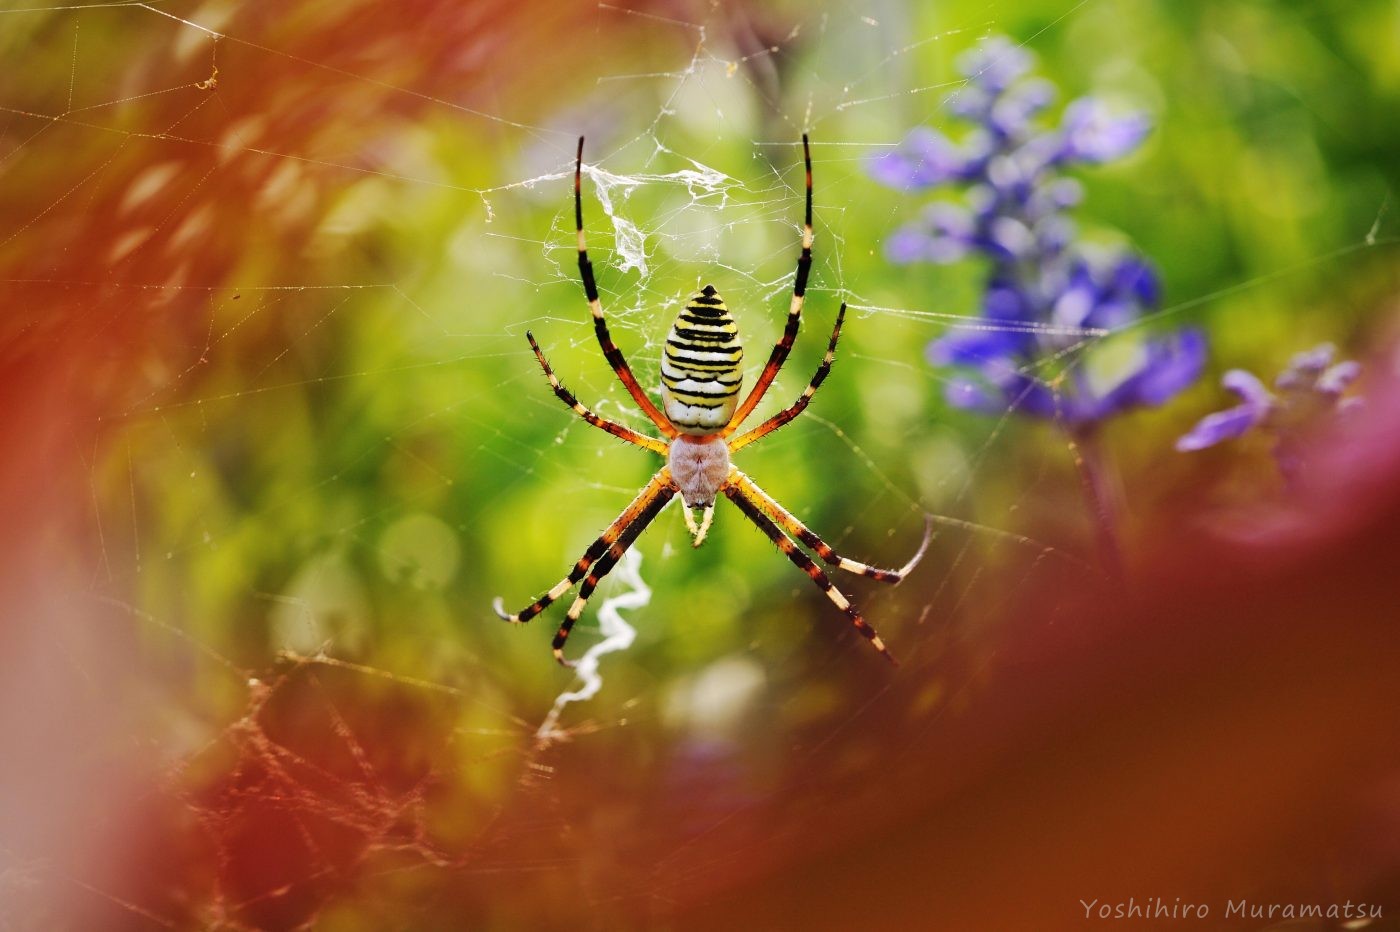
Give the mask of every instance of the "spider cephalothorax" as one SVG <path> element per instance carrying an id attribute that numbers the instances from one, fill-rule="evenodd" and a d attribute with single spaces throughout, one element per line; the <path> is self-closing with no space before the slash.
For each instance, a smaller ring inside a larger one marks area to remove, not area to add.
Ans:
<path id="1" fill-rule="evenodd" d="M 880 569 L 842 557 L 730 462 L 730 455 L 799 416 L 830 371 L 847 305 L 841 304 L 825 356 L 804 392 L 793 404 L 747 432 L 731 437 L 764 396 L 786 359 L 797 335 L 812 258 L 812 173 L 808 139 L 803 134 L 806 206 L 802 240 L 788 317 L 783 332 L 750 393 L 739 403 L 743 351 L 734 321 L 716 290 L 708 284 L 691 298 L 673 323 L 663 348 L 660 409 L 642 389 L 608 331 L 585 242 L 581 196 L 583 138 L 579 140 L 574 185 L 579 269 L 603 354 L 636 403 L 666 439 L 653 438 L 593 414 L 560 384 L 531 333 L 526 336 L 556 395 L 585 420 L 619 438 L 665 457 L 666 461 L 639 495 L 585 552 L 568 575 L 533 603 L 514 615 L 506 612 L 498 598 L 494 609 L 504 620 L 527 622 L 581 581 L 581 587 L 553 641 L 554 655 L 564 665 L 563 646 L 592 593 L 645 528 L 678 492 L 681 496 L 686 523 L 696 548 L 702 543 L 710 525 L 717 496 L 723 493 L 846 613 L 857 630 L 892 662 L 893 658 L 871 626 L 795 541 L 813 550 L 825 563 L 884 582 L 898 583 L 922 558 L 931 537 L 931 524 L 926 520 L 923 542 L 912 559 L 899 570 Z M 703 511 L 698 525 L 691 509 Z"/>

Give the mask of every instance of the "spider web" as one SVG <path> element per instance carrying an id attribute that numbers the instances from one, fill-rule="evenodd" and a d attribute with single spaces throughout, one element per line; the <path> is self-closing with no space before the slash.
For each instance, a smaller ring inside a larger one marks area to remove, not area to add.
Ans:
<path id="1" fill-rule="evenodd" d="M 6 355 L 28 418 L 8 430 L 17 526 L 39 528 L 11 561 L 4 732 L 15 749 L 0 847 L 0 894 L 19 923 L 270 927 L 474 916 L 504 924 L 661 915 L 781 860 L 785 843 L 836 847 L 862 832 L 878 794 L 923 778 L 913 750 L 978 691 L 1009 613 L 1050 578 L 1081 588 L 1099 585 L 1068 444 L 1017 420 L 948 413 L 922 348 L 949 328 L 975 328 L 977 273 L 923 269 L 892 274 L 877 237 L 909 217 L 910 200 L 873 192 L 864 165 L 918 123 L 943 124 L 953 55 L 1006 25 L 996 8 L 959 22 L 883 5 L 832 4 L 770 12 L 701 5 L 423 5 L 408 23 L 388 6 L 262 11 L 220 3 L 116 3 L 0 9 L 5 60 L 39 76 L 0 93 Z M 600 357 L 576 275 L 571 203 L 572 147 L 587 135 L 584 217 L 609 323 L 644 386 L 655 386 L 664 331 L 691 291 L 714 283 L 737 315 L 750 385 L 781 328 L 801 232 L 801 132 L 814 139 L 816 256 L 799 343 L 756 417 L 790 403 L 815 369 L 840 301 L 850 306 L 835 371 L 804 416 L 743 454 L 738 465 L 846 555 L 899 566 L 932 514 L 935 542 L 916 577 L 895 591 L 839 580 L 906 665 L 893 679 L 819 593 L 732 509 L 721 509 L 707 546 L 693 553 L 677 508 L 667 508 L 637 544 L 648 571 L 629 588 L 606 583 L 570 643 L 577 654 L 599 639 L 594 618 L 626 604 L 637 640 L 600 662 L 604 683 L 585 704 L 550 705 L 572 685 L 548 658 L 551 617 L 514 629 L 490 616 L 495 594 L 516 608 L 556 581 L 658 464 L 577 421 L 549 392 L 523 338 L 530 328 L 563 381 L 595 412 L 645 432 L 650 427 Z M 1374 223 L 1231 267 L 1182 274 L 1174 301 L 1145 325 L 1246 308 L 1309 276 L 1336 276 L 1392 243 L 1388 197 L 1377 196 Z M 1108 50 L 1119 4 L 1063 1 L 1017 35 Z M 1059 332 L 1067 348 L 1041 376 L 1051 388 L 1109 333 Z M 1125 475 L 1155 454 L 1139 446 L 1124 454 Z"/>

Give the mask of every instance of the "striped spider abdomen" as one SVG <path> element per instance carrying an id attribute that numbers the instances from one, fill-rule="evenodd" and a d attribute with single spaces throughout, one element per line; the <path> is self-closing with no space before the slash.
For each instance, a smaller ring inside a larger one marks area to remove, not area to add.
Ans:
<path id="1" fill-rule="evenodd" d="M 737 407 L 743 352 L 735 322 L 713 286 L 708 285 L 691 297 L 670 328 L 664 344 L 661 365 L 661 391 L 664 412 L 672 424 L 685 434 L 702 435 L 717 433 L 728 425 Z"/>

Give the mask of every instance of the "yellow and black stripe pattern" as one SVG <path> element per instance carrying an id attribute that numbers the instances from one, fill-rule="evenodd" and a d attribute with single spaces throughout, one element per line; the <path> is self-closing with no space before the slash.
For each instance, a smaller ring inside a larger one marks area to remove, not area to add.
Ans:
<path id="1" fill-rule="evenodd" d="M 708 285 L 691 298 L 670 329 L 665 342 L 661 368 L 663 406 L 667 418 L 684 433 L 698 435 L 717 433 L 727 425 L 737 407 L 743 354 L 736 326 L 727 308 L 713 286 Z"/>

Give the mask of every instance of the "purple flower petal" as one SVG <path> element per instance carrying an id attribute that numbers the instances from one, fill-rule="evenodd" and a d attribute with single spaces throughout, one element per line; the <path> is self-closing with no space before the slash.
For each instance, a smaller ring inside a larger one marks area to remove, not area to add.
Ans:
<path id="1" fill-rule="evenodd" d="M 1174 338 L 1153 339 L 1146 344 L 1138 369 L 1103 395 L 1099 416 L 1103 418 L 1135 406 L 1154 406 L 1162 404 L 1178 394 L 1198 378 L 1204 368 L 1206 349 L 1205 335 L 1198 329 L 1191 328 L 1180 331 Z"/>
<path id="2" fill-rule="evenodd" d="M 935 203 L 926 207 L 919 222 L 904 226 L 895 232 L 886 243 L 886 255 L 894 262 L 901 264 L 920 262 L 948 263 L 963 258 L 973 246 L 975 231 L 973 219 L 964 208 L 948 203 Z"/>
<path id="3" fill-rule="evenodd" d="M 951 406 L 984 414 L 1003 414 L 1010 410 L 1025 415 L 1049 419 L 1075 415 L 1073 396 L 1059 395 L 1043 382 L 1019 371 L 1005 361 L 995 361 L 979 368 L 979 378 L 959 378 L 951 380 L 945 388 L 945 397 Z"/>
<path id="4" fill-rule="evenodd" d="M 1076 281 L 1086 277 L 1095 290 L 1095 306 L 1082 322 L 1084 326 L 1113 330 L 1137 319 L 1145 307 L 1153 306 L 1158 298 L 1158 282 L 1152 266 L 1136 254 L 1128 252 L 1110 252 L 1102 256 L 1094 256 L 1091 265 L 1088 259 L 1083 264 L 1084 272 L 1076 274 Z"/>
<path id="5" fill-rule="evenodd" d="M 1076 205 L 1082 197 L 1082 186 L 1072 179 L 1058 179 L 1048 180 L 1042 179 L 1032 190 L 1026 204 L 1027 214 L 1033 217 L 1060 220 L 1062 212 Z"/>
<path id="6" fill-rule="evenodd" d="M 1031 328 L 1017 326 L 1029 320 L 1029 305 L 1024 294 L 1009 282 L 994 282 L 983 297 L 983 321 L 973 325 L 976 329 L 953 331 L 931 342 L 926 351 L 927 358 L 935 365 L 967 365 L 979 367 L 990 377 L 992 372 L 1014 369 L 1016 359 L 1034 353 L 1037 336 Z M 997 361 L 1003 364 L 995 367 L 988 365 Z"/>
<path id="7" fill-rule="evenodd" d="M 1361 374 L 1361 366 L 1359 362 L 1349 360 L 1334 365 L 1327 369 L 1318 379 L 1316 385 L 1318 391 L 1334 397 L 1341 395 Z"/>
<path id="8" fill-rule="evenodd" d="M 1000 397 L 993 395 L 985 386 L 971 379 L 959 378 L 948 381 L 945 389 L 945 397 L 948 404 L 956 408 L 987 414 L 997 414 L 1005 409 Z"/>
<path id="9" fill-rule="evenodd" d="M 990 184 L 974 184 L 965 191 L 964 202 L 978 224 L 984 225 L 988 223 L 1002 212 L 1004 201 L 998 192 Z"/>
<path id="10" fill-rule="evenodd" d="M 1039 133 L 1029 137 L 1017 149 L 1015 155 L 1025 174 L 1034 177 L 1037 183 L 1043 183 L 1060 160 L 1063 146 L 1060 135 L 1053 133 Z"/>
<path id="11" fill-rule="evenodd" d="M 1257 377 L 1248 371 L 1240 369 L 1233 369 L 1226 372 L 1221 379 L 1222 386 L 1238 396 L 1245 405 L 1267 410 L 1274 400 L 1273 395 Z"/>
<path id="12" fill-rule="evenodd" d="M 1144 372 L 1137 393 L 1137 403 L 1154 406 L 1162 404 L 1181 392 L 1199 378 L 1204 368 L 1207 352 L 1206 338 L 1202 330 L 1186 327 L 1178 333 L 1174 342 L 1169 339 L 1154 341 L 1149 346 L 1150 365 Z"/>
<path id="13" fill-rule="evenodd" d="M 1336 352 L 1335 345 L 1328 343 L 1323 343 L 1311 349 L 1297 353 L 1292 357 L 1288 366 L 1275 380 L 1275 386 L 1280 390 L 1306 390 L 1313 387 L 1318 378 L 1330 364 Z"/>
<path id="14" fill-rule="evenodd" d="M 1116 330 L 1138 319 L 1141 315 L 1141 307 L 1134 301 L 1127 301 L 1115 296 L 1103 296 L 1085 323 L 1086 326 L 1112 331 Z"/>
<path id="15" fill-rule="evenodd" d="M 928 261 L 928 234 L 918 225 L 907 225 L 895 231 L 885 242 L 885 255 L 891 262 L 901 265 L 924 261 Z"/>
<path id="16" fill-rule="evenodd" d="M 1203 449 L 1227 440 L 1240 437 L 1260 422 L 1260 417 L 1255 407 L 1247 405 L 1242 405 L 1237 407 L 1209 414 L 1198 422 L 1189 432 L 1178 439 L 1175 444 L 1177 451 L 1186 452 Z"/>
<path id="17" fill-rule="evenodd" d="M 1027 170 L 1028 166 L 1011 154 L 1005 154 L 992 157 L 986 166 L 986 177 L 999 196 L 1014 198 L 1017 203 L 1026 203 L 1033 191 L 1034 170 Z"/>
<path id="18" fill-rule="evenodd" d="M 983 122 L 996 97 L 975 86 L 964 86 L 949 94 L 943 105 L 945 110 L 955 117 L 978 123 Z"/>
<path id="19" fill-rule="evenodd" d="M 1069 328 L 1079 328 L 1084 326 L 1086 321 L 1098 305 L 1098 294 L 1087 282 L 1076 281 L 1063 291 L 1055 301 L 1052 308 L 1051 317 L 1055 324 Z"/>
<path id="20" fill-rule="evenodd" d="M 980 87 L 992 93 L 999 93 L 1010 85 L 1014 80 L 1027 72 L 1033 64 L 1033 55 L 1023 47 L 1002 36 L 995 36 L 986 39 L 975 49 L 963 54 L 957 61 L 959 71 Z"/>
<path id="21" fill-rule="evenodd" d="M 1055 206 L 1060 209 L 1066 209 L 1076 206 L 1081 200 L 1083 196 L 1083 187 L 1079 182 L 1073 179 L 1060 179 L 1045 187 Z"/>
<path id="22" fill-rule="evenodd" d="M 1336 353 L 1336 346 L 1330 343 L 1322 343 L 1315 347 L 1295 354 L 1290 361 L 1289 369 L 1296 370 L 1301 372 L 1320 373 L 1330 364 Z"/>
<path id="23" fill-rule="evenodd" d="M 931 363 L 937 366 L 952 365 L 983 366 L 992 361 L 1008 359 L 1028 350 L 1034 335 L 1014 328 L 998 329 L 989 326 L 983 329 L 954 331 L 929 343 L 925 355 Z"/>
<path id="24" fill-rule="evenodd" d="M 1150 130 L 1152 124 L 1144 113 L 1113 116 L 1104 104 L 1092 98 L 1081 98 L 1067 106 L 1062 123 L 1063 138 L 1059 158 L 1069 161 L 1079 161 L 1094 164 L 1109 162 L 1127 155 L 1140 145 Z"/>
<path id="25" fill-rule="evenodd" d="M 1013 321 L 1024 322 L 1033 320 L 1033 305 L 1029 297 L 1017 282 L 1009 278 L 1001 277 L 993 277 L 984 293 L 982 306 L 984 315 L 994 321 Z"/>
<path id="26" fill-rule="evenodd" d="M 968 158 L 943 135 L 927 127 L 918 127 L 895 149 L 872 158 L 868 164 L 869 173 L 876 181 L 898 190 L 910 190 L 932 187 L 962 178 L 967 170 Z"/>
<path id="27" fill-rule="evenodd" d="M 1339 416 L 1348 417 L 1364 409 L 1366 405 L 1365 399 L 1361 397 L 1349 397 L 1351 398 L 1342 399 L 1338 404 L 1336 409 Z"/>
<path id="28" fill-rule="evenodd" d="M 987 234 L 988 243 L 1001 253 L 1007 259 L 1017 260 L 1030 254 L 1036 245 L 1036 241 L 1030 230 L 1019 220 L 1011 217 L 997 217 L 993 221 Z"/>
<path id="29" fill-rule="evenodd" d="M 1074 224 L 1062 217 L 1052 216 L 1037 223 L 1033 231 L 1037 241 L 1039 250 L 1047 257 L 1059 256 L 1072 244 L 1076 230 Z"/>
<path id="30" fill-rule="evenodd" d="M 1000 151 L 1004 142 L 978 125 L 961 138 L 960 146 L 966 161 L 964 180 L 974 181 L 984 175 L 987 162 Z"/>
<path id="31" fill-rule="evenodd" d="M 1041 79 L 1020 82 L 999 97 L 988 112 L 988 121 L 997 133 L 1004 137 L 1023 138 L 1030 129 L 1032 119 L 1052 103 L 1055 97 L 1055 88 L 1050 82 Z"/>
<path id="32" fill-rule="evenodd" d="M 1002 388 L 1008 399 L 1008 406 L 1020 413 L 1045 419 L 1056 419 L 1069 423 L 1079 423 L 1086 419 L 1083 408 L 1084 396 L 1055 390 L 1043 381 L 1023 375 Z"/>
<path id="33" fill-rule="evenodd" d="M 1156 272 L 1152 265 L 1135 254 L 1125 253 L 1118 261 L 1112 272 L 1112 288 L 1118 293 L 1132 297 L 1144 306 L 1151 307 L 1156 305 L 1160 296 L 1160 286 Z"/>

